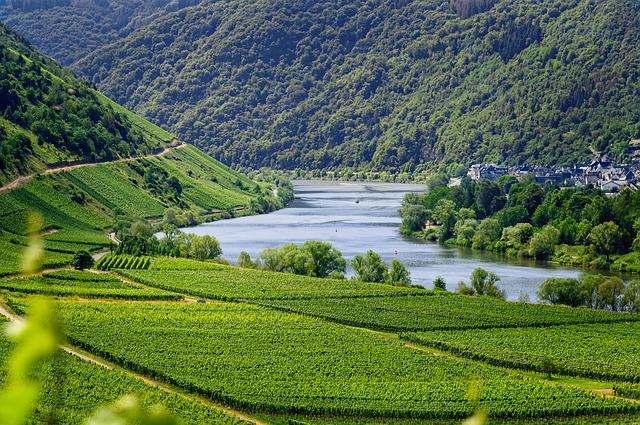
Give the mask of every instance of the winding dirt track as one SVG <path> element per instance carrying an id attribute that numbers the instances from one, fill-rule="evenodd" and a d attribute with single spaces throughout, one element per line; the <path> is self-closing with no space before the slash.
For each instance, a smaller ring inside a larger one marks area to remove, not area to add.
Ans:
<path id="1" fill-rule="evenodd" d="M 268 425 L 267 423 L 247 415 L 242 412 L 216 403 L 204 397 L 187 394 L 180 390 L 174 387 L 136 373 L 113 364 L 105 360 L 65 343 L 59 345 L 59 348 L 65 352 L 80 359 L 81 360 L 109 370 L 117 370 L 131 377 L 138 379 L 151 386 L 165 392 L 179 396 L 190 401 L 195 401 L 204 404 L 235 418 L 258 425 Z M 24 319 L 12 311 L 0 301 L 0 314 L 9 320 L 19 322 Z"/>
<path id="2" fill-rule="evenodd" d="M 165 148 L 160 152 L 143 156 L 117 159 L 112 161 L 89 163 L 84 163 L 57 167 L 49 168 L 40 173 L 35 173 L 28 175 L 19 177 L 12 181 L 0 187 L 0 193 L 15 189 L 30 181 L 36 176 L 40 174 L 49 174 L 66 171 L 69 171 L 81 168 L 95 166 L 104 164 L 115 163 L 129 162 L 141 159 L 159 157 L 167 154 L 175 149 L 185 148 L 186 144 L 179 142 L 175 142 Z"/>

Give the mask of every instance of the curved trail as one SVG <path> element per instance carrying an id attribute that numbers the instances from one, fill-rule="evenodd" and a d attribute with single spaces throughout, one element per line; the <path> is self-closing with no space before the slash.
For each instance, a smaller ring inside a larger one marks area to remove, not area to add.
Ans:
<path id="1" fill-rule="evenodd" d="M 190 401 L 195 401 L 204 404 L 235 418 L 258 425 L 268 425 L 267 423 L 252 417 L 240 411 L 216 403 L 204 397 L 191 395 L 177 388 L 121 367 L 87 352 L 79 349 L 67 343 L 59 344 L 59 348 L 70 355 L 77 357 L 81 360 L 109 370 L 117 370 L 129 376 L 142 381 L 146 384 L 162 391 L 179 396 Z M 0 315 L 11 321 L 21 322 L 23 318 L 11 311 L 4 303 L 0 302 Z"/>
<path id="2" fill-rule="evenodd" d="M 154 154 L 145 155 L 136 157 L 122 158 L 111 161 L 89 163 L 85 163 L 56 167 L 46 169 L 42 172 L 19 177 L 12 181 L 0 187 L 0 193 L 15 189 L 27 183 L 38 175 L 69 171 L 81 168 L 113 163 L 117 163 L 130 162 L 141 159 L 145 159 L 163 156 L 175 149 L 185 148 L 186 144 L 181 142 L 174 142 L 169 146 L 165 147 L 162 151 Z"/>

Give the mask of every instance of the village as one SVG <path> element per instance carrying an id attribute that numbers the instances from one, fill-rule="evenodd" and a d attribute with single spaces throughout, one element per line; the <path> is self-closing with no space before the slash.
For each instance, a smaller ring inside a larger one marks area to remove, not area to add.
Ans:
<path id="1" fill-rule="evenodd" d="M 538 183 L 542 185 L 556 185 L 562 187 L 593 187 L 609 193 L 617 193 L 625 189 L 636 191 L 640 186 L 640 139 L 631 141 L 627 153 L 627 161 L 623 163 L 616 163 L 606 154 L 595 154 L 592 160 L 586 164 L 562 167 L 521 165 L 508 167 L 500 166 L 492 163 L 472 165 L 469 169 L 467 175 L 475 181 L 484 179 L 495 180 L 502 175 L 510 175 L 519 179 L 526 175 L 533 175 Z"/>

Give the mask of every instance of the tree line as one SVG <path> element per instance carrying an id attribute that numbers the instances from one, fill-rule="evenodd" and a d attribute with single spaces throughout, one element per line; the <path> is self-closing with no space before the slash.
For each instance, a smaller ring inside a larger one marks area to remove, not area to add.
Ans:
<path id="1" fill-rule="evenodd" d="M 399 211 L 402 221 L 402 233 L 439 242 L 543 260 L 571 261 L 567 257 L 573 257 L 574 264 L 591 266 L 597 268 L 607 268 L 625 255 L 640 250 L 640 193 L 626 189 L 614 197 L 592 187 L 578 188 L 564 188 L 539 185 L 532 176 L 526 176 L 519 181 L 513 176 L 502 176 L 496 181 L 482 180 L 477 182 L 465 177 L 457 188 L 446 186 L 446 179 L 431 179 L 429 190 L 423 194 L 407 194 Z"/>

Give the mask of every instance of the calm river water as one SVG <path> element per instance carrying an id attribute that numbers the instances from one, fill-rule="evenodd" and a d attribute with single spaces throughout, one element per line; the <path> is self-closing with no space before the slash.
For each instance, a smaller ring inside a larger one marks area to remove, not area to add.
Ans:
<path id="1" fill-rule="evenodd" d="M 408 266 L 411 272 L 413 282 L 431 288 L 434 277 L 441 276 L 446 280 L 448 289 L 453 290 L 461 280 L 468 281 L 473 268 L 481 267 L 498 274 L 501 278 L 500 286 L 506 290 L 509 299 L 516 300 L 525 293 L 533 302 L 538 285 L 547 277 L 579 277 L 581 270 L 553 266 L 531 261 L 511 259 L 496 255 L 464 249 L 443 247 L 437 244 L 402 237 L 399 232 L 400 221 L 397 211 L 406 192 L 423 192 L 426 187 L 419 185 L 372 183 L 352 183 L 299 181 L 294 183 L 296 199 L 286 208 L 270 214 L 232 219 L 206 224 L 183 230 L 192 233 L 214 235 L 220 242 L 226 259 L 234 263 L 241 251 L 248 251 L 253 259 L 262 249 L 289 243 L 299 243 L 309 240 L 321 240 L 331 242 L 348 260 L 356 254 L 372 249 L 380 254 L 387 262 L 396 257 Z"/>

